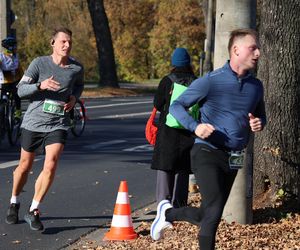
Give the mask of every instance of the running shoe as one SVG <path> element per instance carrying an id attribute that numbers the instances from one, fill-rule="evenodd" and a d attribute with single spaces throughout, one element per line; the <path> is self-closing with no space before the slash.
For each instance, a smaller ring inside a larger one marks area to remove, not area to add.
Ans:
<path id="1" fill-rule="evenodd" d="M 31 229 L 36 231 L 39 230 L 43 230 L 43 225 L 40 219 L 40 213 L 38 209 L 34 209 L 34 210 L 25 214 L 24 219 L 29 225 Z"/>
<path id="2" fill-rule="evenodd" d="M 162 200 L 158 205 L 157 210 L 157 214 L 155 219 L 151 226 L 151 230 L 150 233 L 153 240 L 158 240 L 162 238 L 163 234 L 163 230 L 167 228 L 172 228 L 172 223 L 166 221 L 166 218 L 165 213 L 167 209 L 172 208 L 172 206 L 169 200 Z"/>
<path id="3" fill-rule="evenodd" d="M 20 203 L 12 203 L 9 208 L 7 212 L 7 216 L 5 221 L 6 221 L 7 224 L 17 224 L 19 219 L 18 216 L 19 209 L 20 207 Z"/>

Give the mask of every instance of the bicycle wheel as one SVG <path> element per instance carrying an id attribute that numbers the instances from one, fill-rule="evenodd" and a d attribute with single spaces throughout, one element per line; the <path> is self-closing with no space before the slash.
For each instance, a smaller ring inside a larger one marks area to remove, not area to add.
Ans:
<path id="1" fill-rule="evenodd" d="M 15 118 L 15 109 L 16 109 L 14 100 L 9 100 L 8 104 L 7 105 L 7 130 L 8 140 L 10 144 L 12 146 L 16 144 L 18 140 L 20 133 L 21 119 L 17 118 Z"/>
<path id="2" fill-rule="evenodd" d="M 5 114 L 5 103 L 4 101 L 0 99 L 0 144 L 3 139 L 4 139 L 6 131 L 6 127 Z M 1 88 L 0 90 L 1 92 Z"/>
<path id="3" fill-rule="evenodd" d="M 81 136 L 84 131 L 86 120 L 85 108 L 84 105 L 81 100 L 77 100 L 75 105 L 73 109 L 73 115 L 71 115 L 71 123 L 72 123 L 71 127 L 71 131 L 73 135 L 77 137 Z"/>

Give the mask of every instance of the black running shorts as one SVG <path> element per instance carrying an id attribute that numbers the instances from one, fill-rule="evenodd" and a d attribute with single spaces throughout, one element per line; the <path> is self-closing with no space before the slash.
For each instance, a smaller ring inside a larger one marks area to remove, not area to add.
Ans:
<path id="1" fill-rule="evenodd" d="M 44 148 L 48 145 L 56 143 L 60 143 L 65 145 L 68 133 L 66 130 L 57 130 L 50 132 L 45 132 L 47 133 L 41 132 L 35 132 L 24 129 L 22 129 L 21 134 L 21 146 L 25 151 L 29 152 L 44 151 Z"/>

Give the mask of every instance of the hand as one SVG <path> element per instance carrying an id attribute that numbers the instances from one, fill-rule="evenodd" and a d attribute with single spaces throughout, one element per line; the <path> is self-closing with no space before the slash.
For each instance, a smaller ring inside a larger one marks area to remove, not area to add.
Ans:
<path id="1" fill-rule="evenodd" d="M 196 128 L 195 133 L 199 138 L 204 139 L 205 139 L 211 135 L 215 130 L 215 129 L 211 124 L 205 123 L 203 124 L 199 124 Z"/>
<path id="2" fill-rule="evenodd" d="M 60 86 L 60 83 L 52 79 L 55 77 L 51 76 L 51 77 L 41 82 L 40 89 L 43 90 L 50 90 L 55 91 L 59 90 Z"/>
<path id="3" fill-rule="evenodd" d="M 71 95 L 69 99 L 69 102 L 64 105 L 64 110 L 67 112 L 69 112 L 74 106 L 76 102 L 76 100 L 75 96 Z"/>
<path id="4" fill-rule="evenodd" d="M 257 132 L 262 130 L 262 123 L 260 118 L 255 117 L 250 113 L 248 114 L 249 118 L 249 124 L 251 128 L 251 129 L 253 132 Z"/>

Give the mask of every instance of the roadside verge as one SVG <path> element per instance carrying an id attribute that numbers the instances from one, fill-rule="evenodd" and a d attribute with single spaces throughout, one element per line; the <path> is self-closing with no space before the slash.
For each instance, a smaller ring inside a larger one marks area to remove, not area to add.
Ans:
<path id="1" fill-rule="evenodd" d="M 110 241 L 103 241 L 104 235 L 108 232 L 110 228 L 110 224 L 107 224 L 103 225 L 99 225 L 99 228 L 87 234 L 82 236 L 71 244 L 71 245 L 64 247 L 61 249 L 68 250 L 91 249 L 97 249 L 97 247 L 102 246 L 104 247 L 109 245 Z M 136 229 L 142 225 L 144 223 L 149 223 L 153 221 L 155 217 L 156 213 L 156 203 L 154 202 L 142 208 L 136 210 L 132 212 L 131 217 L 132 215 L 133 225 L 134 229 Z"/>

